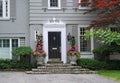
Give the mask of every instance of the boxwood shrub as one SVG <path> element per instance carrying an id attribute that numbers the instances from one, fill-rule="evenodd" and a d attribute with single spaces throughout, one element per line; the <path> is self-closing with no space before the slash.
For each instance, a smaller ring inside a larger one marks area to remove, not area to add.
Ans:
<path id="1" fill-rule="evenodd" d="M 29 69 L 33 68 L 31 67 L 36 67 L 36 65 L 32 64 L 27 64 L 19 62 L 21 61 L 7 59 L 0 59 L 0 69 L 26 69 L 24 70 Z"/>
<path id="2" fill-rule="evenodd" d="M 20 61 L 25 64 L 30 64 L 31 62 L 31 55 L 33 51 L 32 51 L 31 47 L 23 46 L 21 47 L 19 47 L 12 51 L 12 54 L 15 56 L 20 56 Z"/>
<path id="3" fill-rule="evenodd" d="M 82 66 L 80 67 L 87 68 L 93 70 L 120 70 L 120 60 L 112 60 L 108 62 L 100 61 L 93 59 L 78 59 L 77 61 L 77 65 Z"/>
<path id="4" fill-rule="evenodd" d="M 26 46 L 21 46 L 23 47 L 19 47 L 12 51 L 12 54 L 15 56 L 25 56 L 33 54 L 32 53 L 32 49 L 31 48 Z"/>

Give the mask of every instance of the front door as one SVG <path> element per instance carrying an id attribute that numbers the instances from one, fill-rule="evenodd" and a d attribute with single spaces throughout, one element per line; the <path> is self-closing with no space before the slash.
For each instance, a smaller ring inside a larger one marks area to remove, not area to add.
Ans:
<path id="1" fill-rule="evenodd" d="M 48 51 L 49 59 L 61 59 L 61 32 L 48 32 Z"/>

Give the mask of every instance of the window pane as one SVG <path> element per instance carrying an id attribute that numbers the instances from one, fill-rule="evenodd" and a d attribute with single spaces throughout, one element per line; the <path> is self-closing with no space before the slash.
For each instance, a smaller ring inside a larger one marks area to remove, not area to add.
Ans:
<path id="1" fill-rule="evenodd" d="M 85 52 L 90 52 L 91 50 L 91 43 L 89 38 L 89 40 L 85 40 L 84 36 L 86 28 L 82 27 L 84 28 L 80 28 L 80 51 Z"/>
<path id="2" fill-rule="evenodd" d="M 12 39 L 12 50 L 13 50 L 18 47 L 18 39 Z"/>
<path id="3" fill-rule="evenodd" d="M 3 15 L 3 10 L 2 7 L 3 9 L 2 1 L 3 0 L 0 0 L 0 17 L 4 16 Z"/>
<path id="4" fill-rule="evenodd" d="M 0 47 L 2 47 L 2 40 L 0 40 Z"/>
<path id="5" fill-rule="evenodd" d="M 58 7 L 58 0 L 50 0 L 50 7 Z"/>
<path id="6" fill-rule="evenodd" d="M 3 39 L 3 47 L 10 47 L 9 40 L 10 39 Z"/>
<path id="7" fill-rule="evenodd" d="M 8 15 L 8 1 L 5 2 L 6 6 L 6 18 Z"/>
<path id="8" fill-rule="evenodd" d="M 81 7 L 88 7 L 89 5 L 89 0 L 81 0 Z"/>
<path id="9" fill-rule="evenodd" d="M 119 32 L 120 29 L 117 27 L 112 27 L 109 29 L 113 32 Z"/>

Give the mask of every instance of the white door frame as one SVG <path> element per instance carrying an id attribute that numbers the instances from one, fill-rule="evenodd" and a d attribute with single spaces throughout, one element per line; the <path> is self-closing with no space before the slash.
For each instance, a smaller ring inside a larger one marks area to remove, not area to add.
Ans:
<path id="1" fill-rule="evenodd" d="M 46 54 L 45 62 L 46 64 L 48 60 L 49 62 L 48 48 L 48 32 L 61 32 L 61 62 L 62 60 L 64 64 L 65 63 L 67 62 L 66 47 L 66 29 L 65 24 L 44 24 L 43 29 L 43 49 L 45 50 Z"/>

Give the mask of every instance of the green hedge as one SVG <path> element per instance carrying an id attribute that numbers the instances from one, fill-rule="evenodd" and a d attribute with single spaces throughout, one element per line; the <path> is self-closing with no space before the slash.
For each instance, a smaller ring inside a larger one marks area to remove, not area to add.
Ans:
<path id="1" fill-rule="evenodd" d="M 31 47 L 23 46 L 21 47 L 19 47 L 12 51 L 12 54 L 15 56 L 24 56 L 31 55 L 32 54 L 32 50 Z"/>
<path id="2" fill-rule="evenodd" d="M 7 59 L 0 59 L 0 69 L 31 69 L 32 65 L 30 64 L 26 64 L 19 62 L 21 61 Z"/>
<path id="3" fill-rule="evenodd" d="M 120 68 L 120 61 L 110 61 L 107 63 L 103 61 L 100 61 L 92 59 L 78 59 L 77 61 L 77 65 L 82 66 L 80 67 L 87 68 L 93 70 L 119 70 Z"/>

